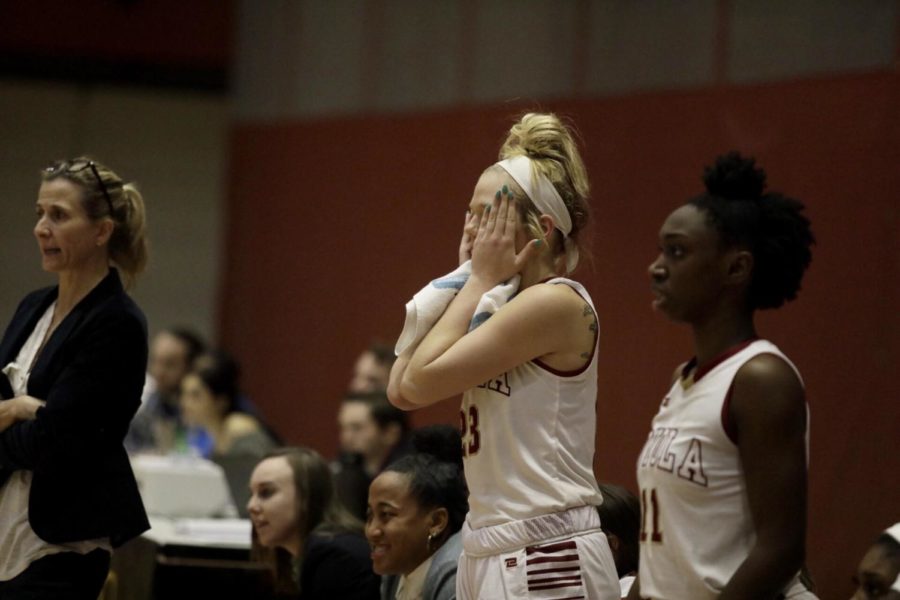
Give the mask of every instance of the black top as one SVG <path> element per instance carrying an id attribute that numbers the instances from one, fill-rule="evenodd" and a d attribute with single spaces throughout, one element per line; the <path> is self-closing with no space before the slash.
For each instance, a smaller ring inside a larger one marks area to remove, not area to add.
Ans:
<path id="1" fill-rule="evenodd" d="M 301 600 L 379 600 L 380 578 L 373 572 L 370 556 L 370 548 L 365 538 L 361 534 L 342 533 L 333 535 L 325 534 L 313 534 L 307 542 L 300 576 Z"/>
<path id="2" fill-rule="evenodd" d="M 29 521 L 36 534 L 45 541 L 56 544 L 108 537 L 114 547 L 150 528 L 122 442 L 139 404 L 144 383 L 148 352 L 146 322 L 143 313 L 125 292 L 115 268 L 109 274 L 72 309 L 51 335 L 33 366 L 28 382 L 28 394 L 46 402 L 33 420 L 20 421 L 0 433 L 0 485 L 4 484 L 14 470 L 26 469 L 33 472 L 29 502 Z M 42 315 L 59 294 L 56 286 L 32 292 L 21 302 L 0 343 L 0 369 L 15 359 Z M 0 376 L 0 399 L 10 399 L 14 393 L 6 376 Z"/>

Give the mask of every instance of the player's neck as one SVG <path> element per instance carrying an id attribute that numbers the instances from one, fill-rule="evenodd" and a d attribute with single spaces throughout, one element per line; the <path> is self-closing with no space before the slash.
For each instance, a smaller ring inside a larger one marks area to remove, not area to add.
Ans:
<path id="1" fill-rule="evenodd" d="M 541 255 L 529 261 L 520 273 L 521 276 L 520 289 L 524 289 L 541 282 L 561 275 L 557 270 L 551 258 L 547 255 Z"/>
<path id="2" fill-rule="evenodd" d="M 751 313 L 731 314 L 720 314 L 712 316 L 701 323 L 695 323 L 693 327 L 694 347 L 697 366 L 701 366 L 719 356 L 724 352 L 736 345 L 756 337 L 756 333 Z"/>

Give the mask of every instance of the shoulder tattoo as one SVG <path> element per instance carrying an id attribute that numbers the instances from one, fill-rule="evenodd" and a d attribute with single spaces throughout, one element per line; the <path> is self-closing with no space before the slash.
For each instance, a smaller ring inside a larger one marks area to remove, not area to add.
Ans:
<path id="1" fill-rule="evenodd" d="M 583 309 L 582 316 L 589 318 L 588 328 L 592 333 L 596 333 L 598 329 L 598 325 L 594 311 L 589 304 L 585 303 Z"/>

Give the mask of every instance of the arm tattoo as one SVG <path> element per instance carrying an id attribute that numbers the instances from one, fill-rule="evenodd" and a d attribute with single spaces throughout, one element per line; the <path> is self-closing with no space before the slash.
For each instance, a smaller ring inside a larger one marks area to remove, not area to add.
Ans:
<path id="1" fill-rule="evenodd" d="M 595 336 L 598 330 L 598 326 L 596 318 L 594 311 L 589 304 L 585 303 L 582 314 L 583 317 L 589 317 L 590 321 L 588 327 L 591 332 L 592 332 Z M 580 355 L 582 359 L 589 359 L 591 356 L 591 352 L 585 352 Z"/>
<path id="2" fill-rule="evenodd" d="M 588 304 L 584 304 L 582 316 L 590 316 L 591 320 L 589 324 L 589 330 L 594 333 L 596 333 L 598 329 L 597 321 L 593 310 Z"/>

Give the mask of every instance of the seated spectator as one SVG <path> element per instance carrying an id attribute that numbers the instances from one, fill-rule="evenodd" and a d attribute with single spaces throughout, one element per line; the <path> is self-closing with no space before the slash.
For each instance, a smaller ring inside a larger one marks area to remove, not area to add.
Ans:
<path id="1" fill-rule="evenodd" d="M 882 533 L 868 550 L 861 560 L 856 574 L 853 579 L 857 589 L 851 600 L 872 600 L 876 599 L 891 600 L 900 600 L 900 523 L 897 523 Z"/>
<path id="2" fill-rule="evenodd" d="M 433 600 L 449 600 L 455 598 L 457 564 L 462 548 L 460 531 L 468 510 L 467 491 L 462 471 L 461 437 L 457 429 L 446 425 L 423 428 L 413 434 L 414 452 L 389 465 L 372 483 L 369 490 L 366 536 L 371 546 L 374 572 L 382 575 L 381 600 L 410 599 Z"/>
<path id="3" fill-rule="evenodd" d="M 602 504 L 597 507 L 601 522 L 601 527 L 606 535 L 613 556 L 621 586 L 621 598 L 626 598 L 637 573 L 639 556 L 639 539 L 641 512 L 639 501 L 636 496 L 626 489 L 617 485 L 597 482 L 603 498 Z"/>
<path id="4" fill-rule="evenodd" d="M 182 379 L 189 372 L 194 361 L 205 349 L 204 344 L 198 336 L 188 329 L 175 327 L 161 331 L 154 337 L 150 347 L 148 366 L 148 379 L 141 406 L 133 419 L 125 440 L 125 447 L 130 453 L 149 452 L 164 454 L 174 450 L 179 441 L 183 441 L 185 432 L 180 410 L 179 397 Z"/>
<path id="5" fill-rule="evenodd" d="M 392 365 L 395 359 L 393 348 L 382 343 L 374 342 L 358 358 L 355 364 L 353 374 L 348 389 L 348 393 L 362 393 L 386 390 Z"/>
<path id="6" fill-rule="evenodd" d="M 250 479 L 251 497 L 247 507 L 253 526 L 252 539 L 254 555 L 270 565 L 274 572 L 276 593 L 299 593 L 302 600 L 332 599 L 361 600 L 378 598 L 379 580 L 372 571 L 369 547 L 362 533 L 362 524 L 346 512 L 336 498 L 328 465 L 320 455 L 310 449 L 300 448 L 284 448 L 271 453 L 257 465 Z"/>
<path id="7" fill-rule="evenodd" d="M 203 436 L 190 436 L 197 444 L 193 449 L 200 455 L 206 457 L 237 456 L 262 456 L 276 446 L 275 441 L 258 419 L 251 415 L 241 411 L 239 407 L 238 368 L 234 360 L 225 353 L 219 351 L 201 355 L 195 362 L 194 369 L 183 378 L 181 389 L 181 408 L 184 421 L 188 427 L 199 429 L 208 434 L 209 444 L 202 444 Z"/>
<path id="8" fill-rule="evenodd" d="M 391 405 L 384 391 L 364 393 L 351 393 L 344 398 L 338 416 L 340 447 L 340 455 L 334 466 L 336 486 L 339 498 L 352 514 L 361 519 L 365 517 L 369 485 L 375 476 L 389 464 L 409 453 L 408 433 L 409 429 L 409 418 L 407 413 Z"/>

